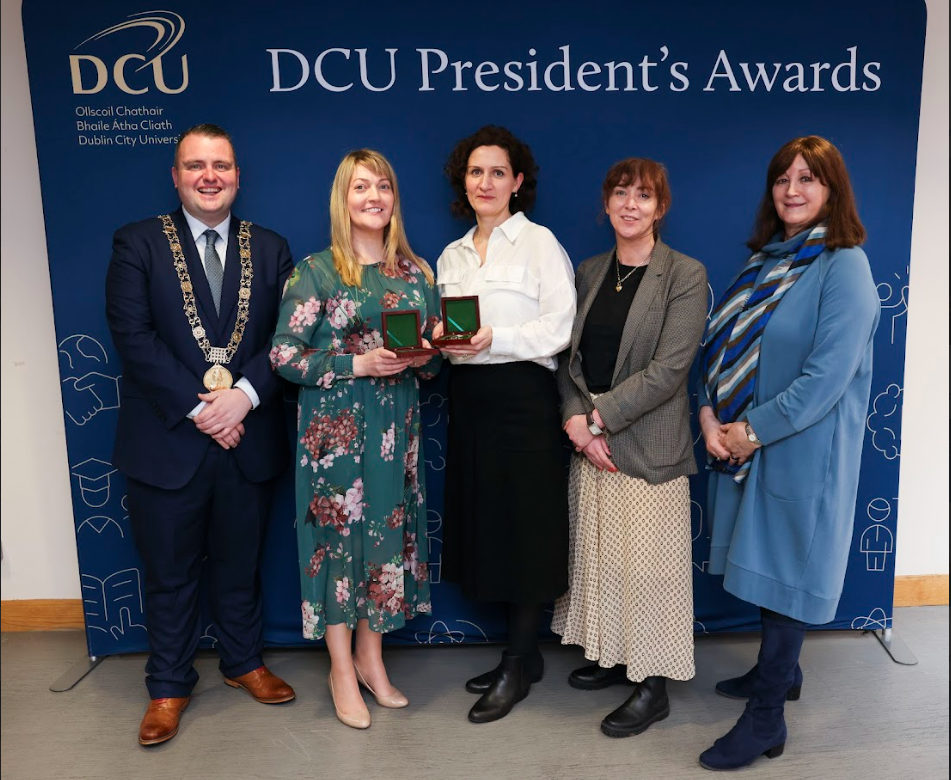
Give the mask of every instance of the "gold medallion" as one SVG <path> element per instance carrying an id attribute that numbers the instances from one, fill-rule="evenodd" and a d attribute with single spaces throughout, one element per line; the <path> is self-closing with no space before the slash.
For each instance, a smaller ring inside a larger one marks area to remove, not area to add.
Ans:
<path id="1" fill-rule="evenodd" d="M 215 364 L 204 373 L 203 380 L 203 384 L 209 391 L 213 392 L 219 390 L 231 389 L 233 385 L 233 377 L 230 371 L 220 364 Z"/>

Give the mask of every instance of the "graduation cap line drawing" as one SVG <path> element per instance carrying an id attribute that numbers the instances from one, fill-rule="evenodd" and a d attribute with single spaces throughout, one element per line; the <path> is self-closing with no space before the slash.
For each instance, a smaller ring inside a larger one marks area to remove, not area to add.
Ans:
<path id="1" fill-rule="evenodd" d="M 71 467 L 71 475 L 77 478 L 81 498 L 88 507 L 99 508 L 107 504 L 111 495 L 111 475 L 118 471 L 110 462 L 94 458 L 89 458 Z"/>

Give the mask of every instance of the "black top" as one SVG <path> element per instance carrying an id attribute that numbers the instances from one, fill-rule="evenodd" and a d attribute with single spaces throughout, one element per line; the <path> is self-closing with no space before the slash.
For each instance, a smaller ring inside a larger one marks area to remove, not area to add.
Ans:
<path id="1" fill-rule="evenodd" d="M 620 273 L 623 282 L 621 292 L 617 291 L 617 262 L 615 256 L 589 311 L 585 321 L 579 346 L 582 372 L 588 389 L 593 393 L 603 393 L 610 390 L 623 331 L 630 308 L 647 266 L 643 265 L 634 269 L 621 264 Z"/>

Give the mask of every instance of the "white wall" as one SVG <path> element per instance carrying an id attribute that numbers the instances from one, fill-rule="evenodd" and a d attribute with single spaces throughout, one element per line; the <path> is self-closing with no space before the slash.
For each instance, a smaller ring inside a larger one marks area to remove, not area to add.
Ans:
<path id="1" fill-rule="evenodd" d="M 2 599 L 76 598 L 80 596 L 48 267 L 19 1 L 2 0 L 2 229 L 2 408 L 5 412 L 2 428 Z M 930 0 L 910 277 L 911 286 L 903 425 L 902 464 L 899 497 L 898 574 L 948 573 L 948 452 L 946 441 L 948 418 L 948 132 L 948 0 Z"/>

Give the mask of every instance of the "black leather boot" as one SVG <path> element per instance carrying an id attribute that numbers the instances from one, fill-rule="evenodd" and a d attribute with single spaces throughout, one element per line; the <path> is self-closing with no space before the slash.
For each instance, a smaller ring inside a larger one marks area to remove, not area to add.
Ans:
<path id="1" fill-rule="evenodd" d="M 635 690 L 624 704 L 604 718 L 601 724 L 601 731 L 609 737 L 626 737 L 642 733 L 654 723 L 667 718 L 670 712 L 669 701 L 666 692 L 666 677 L 650 676 L 636 686 Z"/>
<path id="2" fill-rule="evenodd" d="M 486 693 L 490 688 L 502 666 L 501 662 L 496 668 L 468 680 L 465 686 L 468 692 L 480 695 Z M 529 681 L 533 684 L 541 681 L 544 673 L 544 660 L 540 651 L 536 649 L 534 653 L 528 656 L 526 660 L 526 665 Z"/>
<path id="3" fill-rule="evenodd" d="M 512 655 L 506 652 L 498 669 L 496 677 L 490 688 L 469 711 L 468 718 L 472 723 L 485 723 L 498 720 L 506 716 L 516 704 L 527 696 L 531 685 L 525 666 L 525 657 Z"/>
<path id="4" fill-rule="evenodd" d="M 568 681 L 571 686 L 583 690 L 599 690 L 617 684 L 633 685 L 634 683 L 627 678 L 627 665 L 616 665 L 607 669 L 595 664 L 577 669 L 570 673 Z"/>

